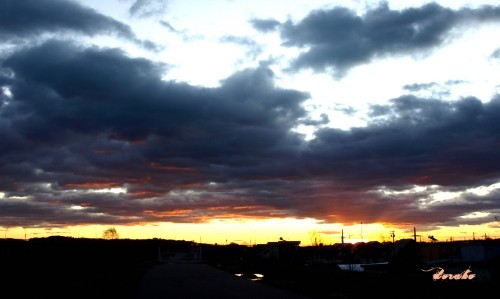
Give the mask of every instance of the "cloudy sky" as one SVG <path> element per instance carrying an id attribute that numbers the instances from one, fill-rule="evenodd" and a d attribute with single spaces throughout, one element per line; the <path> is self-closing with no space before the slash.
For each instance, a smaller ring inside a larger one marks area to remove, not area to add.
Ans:
<path id="1" fill-rule="evenodd" d="M 108 226 L 120 227 L 123 236 L 150 237 L 140 227 L 155 227 L 165 232 L 160 237 L 183 236 L 186 224 L 198 234 L 216 223 L 218 232 L 251 221 L 254 239 L 290 235 L 292 224 L 313 223 L 319 226 L 307 226 L 326 238 L 337 235 L 342 227 L 379 225 L 376 234 L 388 234 L 388 230 L 419 231 L 458 238 L 478 234 L 500 237 L 500 172 L 500 4 L 496 1 L 281 1 L 79 0 L 1 0 L 0 5 L 0 185 L 0 226 L 7 237 L 24 237 L 28 228 L 32 236 L 48 230 L 76 235 L 83 227 Z M 215 237 L 207 230 L 205 240 L 223 242 Z M 127 229 L 138 231 L 139 235 L 126 234 Z"/>

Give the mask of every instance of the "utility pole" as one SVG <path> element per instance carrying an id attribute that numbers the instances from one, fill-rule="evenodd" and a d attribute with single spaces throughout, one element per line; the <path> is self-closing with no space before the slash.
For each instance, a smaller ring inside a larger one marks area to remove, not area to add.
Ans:
<path id="1" fill-rule="evenodd" d="M 421 242 L 421 236 L 423 235 L 417 234 L 416 233 L 416 229 L 414 226 L 414 241 L 417 242 L 417 237 L 419 238 L 419 242 Z"/>
<path id="2" fill-rule="evenodd" d="M 394 242 L 395 234 L 393 230 L 392 232 L 391 230 L 390 235 L 392 238 L 392 255 L 396 254 L 395 253 L 395 246 Z"/>

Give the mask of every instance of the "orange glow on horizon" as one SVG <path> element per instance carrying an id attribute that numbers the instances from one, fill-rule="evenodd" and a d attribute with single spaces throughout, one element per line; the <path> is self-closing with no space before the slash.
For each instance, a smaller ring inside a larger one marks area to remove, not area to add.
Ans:
<path id="1" fill-rule="evenodd" d="M 63 227 L 46 228 L 24 227 L 3 227 L 0 237 L 20 239 L 26 239 L 58 235 L 79 238 L 101 238 L 104 230 L 110 227 L 115 227 L 121 239 L 150 239 L 157 238 L 161 239 L 182 240 L 213 244 L 237 243 L 243 245 L 264 244 L 268 242 L 277 241 L 281 238 L 288 240 L 301 241 L 300 246 L 307 246 L 321 243 L 325 245 L 330 245 L 342 242 L 342 235 L 344 243 L 368 242 L 372 241 L 385 242 L 393 242 L 392 233 L 394 233 L 394 241 L 402 239 L 414 239 L 413 226 L 397 228 L 383 225 L 379 223 L 365 224 L 344 225 L 340 223 L 326 223 L 313 219 L 277 218 L 233 218 L 229 217 L 207 219 L 202 223 L 183 223 L 165 222 L 151 223 L 137 222 L 132 225 L 114 225 L 110 224 L 94 225 L 79 225 Z M 492 238 L 496 239 L 500 238 L 500 228 L 498 224 L 492 223 L 488 225 L 466 226 L 447 228 L 441 228 L 429 231 L 419 231 L 417 226 L 416 237 L 418 242 L 430 242 L 427 236 L 432 235 L 439 241 L 452 241 Z M 167 212 L 163 215 L 182 217 L 191 210 L 177 210 Z"/>

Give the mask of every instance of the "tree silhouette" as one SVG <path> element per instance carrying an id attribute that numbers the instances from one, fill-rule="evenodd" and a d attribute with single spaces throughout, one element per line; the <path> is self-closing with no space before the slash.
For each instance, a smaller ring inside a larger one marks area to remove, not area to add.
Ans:
<path id="1" fill-rule="evenodd" d="M 309 232 L 309 235 L 312 247 L 313 246 L 319 246 L 323 244 L 323 238 L 320 232 L 316 231 L 317 230 L 313 230 Z"/>
<path id="2" fill-rule="evenodd" d="M 118 233 L 114 227 L 109 227 L 111 228 L 107 228 L 103 233 L 103 238 L 107 240 L 116 239 L 120 238 Z"/>

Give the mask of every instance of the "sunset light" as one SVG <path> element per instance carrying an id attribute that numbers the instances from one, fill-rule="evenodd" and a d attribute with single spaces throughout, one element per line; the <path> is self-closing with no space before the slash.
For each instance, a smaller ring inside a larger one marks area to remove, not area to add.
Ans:
<path id="1" fill-rule="evenodd" d="M 0 238 L 25 239 L 55 236 L 82 238 L 102 238 L 104 230 L 115 227 L 121 239 L 149 239 L 188 240 L 198 243 L 256 245 L 281 240 L 300 241 L 300 246 L 410 239 L 421 241 L 488 239 L 500 238 L 500 87 L 500 7 L 498 1 L 283 1 L 267 1 L 46 0 L 40 1 L 0 1 L 0 28 L 0 201 Z"/>

